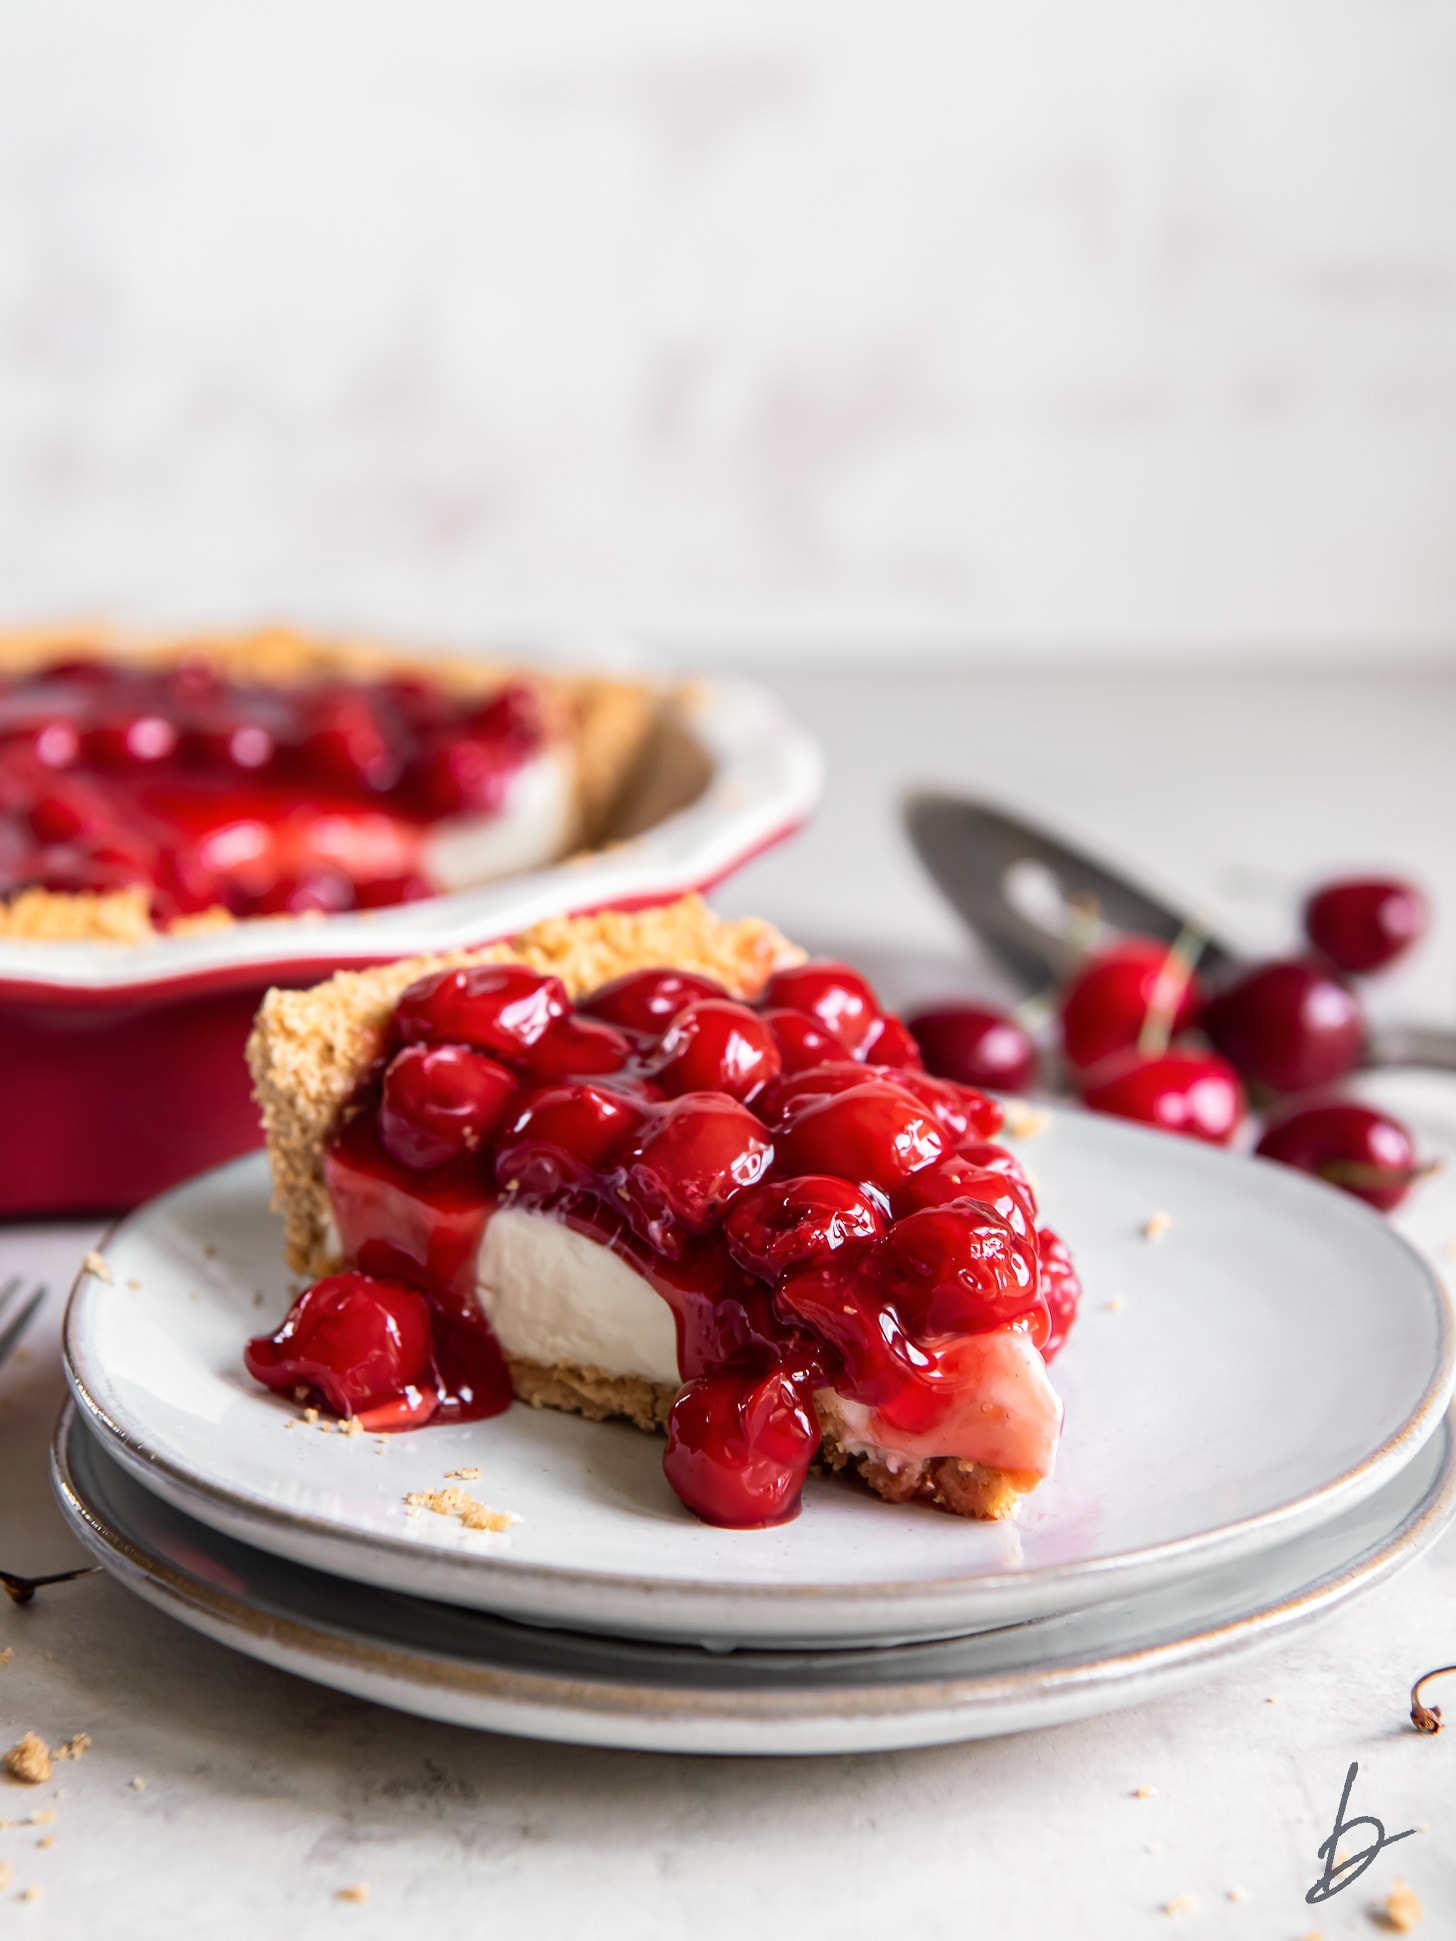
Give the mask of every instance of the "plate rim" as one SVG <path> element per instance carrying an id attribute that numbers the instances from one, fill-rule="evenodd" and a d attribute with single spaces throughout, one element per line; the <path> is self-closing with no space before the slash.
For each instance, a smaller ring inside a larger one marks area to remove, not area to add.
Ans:
<path id="1" fill-rule="evenodd" d="M 991 1596 L 1014 1587 L 1098 1586 L 1098 1598 L 1116 1596 L 1115 1583 L 1148 1571 L 1174 1571 L 1196 1559 L 1232 1558 L 1276 1540 L 1280 1528 L 1314 1527 L 1371 1494 L 1417 1454 L 1444 1419 L 1456 1385 L 1456 1306 L 1443 1280 L 1423 1254 L 1379 1214 L 1292 1168 L 1279 1169 L 1288 1190 L 1315 1195 L 1322 1208 L 1338 1202 L 1351 1217 L 1370 1220 L 1418 1272 L 1432 1298 L 1439 1334 L 1439 1354 L 1421 1395 L 1403 1423 L 1382 1444 L 1340 1475 L 1290 1502 L 1202 1531 L 1093 1559 L 1017 1570 L 870 1582 L 756 1583 L 695 1577 L 671 1579 L 524 1561 L 504 1553 L 478 1556 L 442 1551 L 430 1561 L 465 1572 L 477 1582 L 508 1581 L 516 1586 L 582 1590 L 605 1585 L 621 1596 L 661 1596 L 665 1589 L 684 1602 L 708 1605 L 729 1599 L 787 1611 L 810 1609 L 826 1603 L 867 1604 L 913 1595 L 932 1604 L 965 1596 L 970 1589 Z M 162 1477 L 190 1500 L 267 1530 L 280 1527 L 300 1537 L 363 1546 L 372 1553 L 420 1567 L 421 1549 L 407 1538 L 363 1532 L 326 1518 L 262 1502 L 244 1492 L 205 1478 L 158 1452 L 112 1417 L 86 1380 L 84 1351 L 77 1346 L 88 1284 L 96 1278 L 83 1261 L 68 1298 L 62 1329 L 63 1364 L 70 1391 L 97 1429 L 123 1452 L 123 1461 L 145 1485 L 150 1475 Z M 120 1216 L 96 1245 L 100 1253 L 128 1228 L 150 1217 L 169 1200 L 229 1171 L 257 1168 L 266 1182 L 266 1155 L 254 1152 L 207 1169 Z M 1099 1132 L 1137 1144 L 1171 1136 L 1116 1120 L 1098 1121 Z M 1246 1156 L 1208 1147 L 1202 1156 L 1214 1163 L 1249 1164 Z M 1084 1117 L 1063 1104 L 1047 1105 L 1054 1118 Z"/>
<path id="2" fill-rule="evenodd" d="M 896 1717 L 956 1709 L 969 1716 L 1022 1700 L 1054 1701 L 1056 1695 L 1206 1667 L 1294 1633 L 1382 1583 L 1429 1550 L 1456 1518 L 1456 1410 L 1441 1419 L 1446 1451 L 1426 1491 L 1391 1530 L 1320 1576 L 1237 1616 L 1158 1643 L 1057 1664 L 856 1687 L 832 1684 L 794 1689 L 656 1684 L 524 1671 L 451 1656 L 421 1657 L 416 1650 L 292 1615 L 280 1616 L 222 1588 L 201 1583 L 111 1525 L 87 1502 L 77 1486 L 68 1453 L 71 1434 L 95 1434 L 73 1397 L 64 1398 L 50 1442 L 51 1479 L 62 1513 L 85 1548 L 137 1595 L 138 1579 L 155 1587 L 158 1605 L 175 1616 L 178 1604 L 259 1640 L 294 1632 L 313 1655 L 333 1663 L 368 1663 L 384 1677 L 548 1710 L 566 1705 L 604 1720 L 632 1716 L 646 1722 L 688 1718 L 699 1722 L 757 1726 Z M 815 1647 L 801 1653 L 832 1664 L 841 1654 Z M 102 1441 L 100 1454 L 116 1461 Z"/>

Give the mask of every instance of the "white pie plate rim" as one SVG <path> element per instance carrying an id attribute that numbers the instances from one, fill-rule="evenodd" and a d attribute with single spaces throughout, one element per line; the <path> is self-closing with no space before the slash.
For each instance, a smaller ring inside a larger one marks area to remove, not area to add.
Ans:
<path id="1" fill-rule="evenodd" d="M 776 1660 L 756 1652 L 716 1656 L 686 1648 L 662 1646 L 544 1631 L 486 1618 L 474 1654 L 459 1650 L 458 1611 L 354 1589 L 345 1603 L 322 1575 L 261 1555 L 184 1519 L 185 1562 L 171 1556 L 134 1521 L 150 1493 L 136 1492 L 131 1526 L 104 1505 L 107 1471 L 119 1471 L 72 1402 L 61 1411 L 52 1448 L 52 1478 L 64 1515 L 87 1551 L 145 1601 L 216 1642 L 320 1684 L 430 1719 L 553 1742 L 702 1755 L 816 1755 L 929 1746 L 1054 1725 L 1166 1696 L 1283 1642 L 1382 1582 L 1430 1548 L 1456 1514 L 1456 1428 L 1449 1417 L 1436 1441 L 1377 1495 L 1328 1524 L 1264 1555 L 1167 1585 L 1128 1602 L 1018 1626 L 1006 1634 L 953 1641 L 950 1654 L 922 1644 L 851 1655 L 843 1651 L 776 1654 L 779 1680 L 767 1689 L 760 1667 Z M 288 1600 L 289 1584 L 324 1588 L 325 1614 Z M 198 1564 L 218 1542 L 229 1585 L 204 1580 Z M 450 1642 L 427 1642 L 432 1619 Z M 100 1459 L 103 1501 L 97 1503 L 95 1462 Z M 960 1675 L 949 1675 L 948 1654 L 961 1657 Z M 975 1669 L 988 1652 L 1003 1662 Z"/>
<path id="2" fill-rule="evenodd" d="M 1416 1454 L 1444 1414 L 1452 1389 L 1456 1331 L 1446 1290 L 1415 1250 L 1360 1204 L 1297 1173 L 1079 1113 L 1053 1112 L 1047 1150 L 1066 1142 L 1061 1169 L 1089 1192 L 1104 1175 L 1104 1194 L 1127 1174 L 1155 1180 L 1192 1223 L 1184 1275 L 1198 1270 L 1196 1196 L 1211 1191 L 1213 1207 L 1257 1201 L 1279 1207 L 1284 1240 L 1330 1231 L 1323 1264 L 1327 1276 L 1352 1254 L 1381 1263 L 1379 1332 L 1391 1332 L 1391 1306 L 1423 1356 L 1422 1369 L 1406 1372 L 1410 1341 L 1393 1336 L 1397 1393 L 1354 1462 L 1329 1461 L 1317 1482 L 1256 1511 L 1146 1543 L 1024 1567 L 1005 1546 L 1055 1551 L 1060 1526 L 1043 1533 L 1034 1495 L 1016 1535 L 988 1526 L 967 1526 L 919 1508 L 893 1508 L 826 1482 L 810 1502 L 827 1535 L 797 1538 L 810 1519 L 787 1527 L 791 1549 L 752 1551 L 760 1537 L 733 1532 L 728 1546 L 671 1528 L 656 1500 L 630 1499 L 628 1525 L 606 1529 L 607 1553 L 626 1536 L 635 1559 L 648 1539 L 680 1546 L 686 1566 L 586 1568 L 549 1548 L 579 1513 L 589 1519 L 576 1533 L 588 1546 L 601 1535 L 580 1502 L 549 1495 L 545 1550 L 523 1555 L 541 1521 L 521 1539 L 462 1541 L 458 1527 L 433 1516 L 406 1526 L 395 1495 L 377 1515 L 320 1513 L 319 1495 L 341 1501 L 337 1480 L 319 1481 L 331 1456 L 292 1452 L 284 1459 L 278 1400 L 233 1378 L 241 1338 L 266 1318 L 253 1316 L 228 1348 L 221 1374 L 196 1361 L 197 1384 L 231 1381 L 232 1431 L 217 1435 L 202 1418 L 184 1417 L 181 1434 L 160 1419 L 152 1390 L 108 1366 L 109 1355 L 122 1359 L 153 1298 L 169 1331 L 222 1324 L 211 1308 L 225 1296 L 211 1291 L 200 1309 L 182 1298 L 187 1282 L 232 1271 L 194 1259 L 186 1273 L 174 1266 L 143 1297 L 83 1271 L 72 1294 L 65 1326 L 66 1369 L 73 1394 L 112 1451 L 150 1489 L 228 1535 L 358 1581 L 485 1608 L 529 1622 L 724 1643 L 858 1644 L 952 1635 L 1134 1593 L 1153 1584 L 1282 1542 L 1369 1495 Z M 250 1245 L 276 1249 L 262 1157 L 254 1154 L 172 1190 L 118 1222 L 104 1248 L 120 1282 L 131 1258 L 186 1233 L 188 1246 L 201 1247 L 195 1228 L 224 1232 L 226 1208 L 237 1206 Z M 493 1424 L 469 1425 L 511 1440 L 492 1443 L 497 1467 L 582 1463 L 628 1466 L 630 1490 L 642 1490 L 643 1465 L 658 1461 L 654 1444 L 634 1431 L 516 1408 Z M 919 1558 L 918 1546 L 956 1553 L 958 1569 L 901 1566 L 898 1577 L 841 1567 L 844 1542 Z M 1340 1363 L 1341 1337 L 1322 1371 L 1325 1399 L 1310 1402 L 1320 1419 L 1372 1365 L 1370 1340 Z M 1077 1329 L 1102 1361 L 1094 1406 L 1120 1378 L 1125 1347 L 1098 1335 L 1112 1317 L 1085 1311 Z M 464 1436 L 452 1428 L 393 1439 L 377 1477 L 429 1450 L 425 1438 Z M 1369 1290 L 1361 1278 L 1345 1289 L 1346 1324 L 1365 1321 Z M 1139 1238 L 1125 1253 L 1124 1272 L 1166 1257 Z M 278 1501 L 280 1464 L 293 1461 L 304 1481 L 291 1487 L 296 1507 Z M 1054 1375 L 1074 1372 L 1078 1331 Z M 255 1460 L 253 1442 L 264 1433 L 279 1439 Z M 692 1544 L 714 1557 L 713 1569 L 694 1564 Z M 1070 1426 L 1062 1465 L 1044 1501 L 1066 1476 Z M 1307 1462 L 1307 1443 L 1297 1435 L 1297 1462 Z M 1127 1456 L 1142 1468 L 1144 1452 L 1129 1447 Z M 183 1358 L 184 1389 L 195 1368 Z M 517 1505 L 483 1485 L 504 1508 Z M 755 1577 L 773 1559 L 774 1578 Z"/>

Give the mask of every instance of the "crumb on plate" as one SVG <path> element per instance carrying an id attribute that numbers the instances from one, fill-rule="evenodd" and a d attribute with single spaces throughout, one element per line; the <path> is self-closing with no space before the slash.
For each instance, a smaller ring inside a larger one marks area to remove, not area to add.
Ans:
<path id="1" fill-rule="evenodd" d="M 1165 1211 L 1156 1210 L 1148 1217 L 1141 1229 L 1143 1237 L 1151 1241 L 1159 1238 L 1172 1229 L 1173 1223 L 1172 1216 Z"/>
<path id="2" fill-rule="evenodd" d="M 109 1284 L 113 1284 L 113 1276 L 109 1266 L 99 1252 L 92 1250 L 87 1252 L 83 1259 L 83 1267 L 90 1275 Z"/>
<path id="3" fill-rule="evenodd" d="M 1413 1931 L 1423 1920 L 1424 1910 L 1418 1897 L 1406 1882 L 1397 1879 L 1393 1884 L 1376 1916 L 1379 1923 L 1385 1930 L 1405 1933 Z"/>
<path id="4" fill-rule="evenodd" d="M 480 1480 L 482 1476 L 482 1469 L 477 1465 L 466 1465 L 446 1472 L 447 1480 L 452 1479 L 464 1481 Z"/>
<path id="5" fill-rule="evenodd" d="M 1045 1131 L 1051 1122 L 1050 1113 L 1021 1099 L 1012 1098 L 1003 1101 L 1004 1126 L 1007 1133 L 1016 1138 L 1024 1139 L 1034 1137 Z"/>
<path id="6" fill-rule="evenodd" d="M 1226 1898 L 1231 1902 L 1240 1903 L 1247 1899 L 1246 1890 L 1240 1885 L 1234 1885 L 1228 1889 Z"/>
<path id="7" fill-rule="evenodd" d="M 147 1782 L 142 1776 L 138 1775 L 132 1778 L 129 1782 L 129 1789 L 137 1792 L 145 1791 Z"/>
<path id="8" fill-rule="evenodd" d="M 446 1489 L 410 1492 L 403 1499 L 411 1511 L 426 1509 L 443 1516 L 455 1517 L 466 1529 L 482 1531 L 501 1532 L 522 1520 L 512 1513 L 495 1511 L 457 1485 Z"/>
<path id="9" fill-rule="evenodd" d="M 13 1660 L 13 1647 L 8 1646 L 0 1651 L 0 1669 L 6 1666 Z"/>
<path id="10" fill-rule="evenodd" d="M 367 1902 L 370 1890 L 367 1882 L 361 1881 L 352 1885 L 341 1887 L 336 1892 L 335 1898 L 346 1903 L 361 1904 Z"/>
<path id="11" fill-rule="evenodd" d="M 1144 1800 L 1156 1797 L 1156 1790 L 1151 1784 L 1143 1783 L 1136 1788 L 1132 1796 L 1137 1799 Z"/>
<path id="12" fill-rule="evenodd" d="M 1170 1916 L 1176 1916 L 1194 1912 L 1199 1905 L 1197 1896 L 1189 1891 L 1175 1896 L 1162 1905 L 1161 1912 Z"/>
<path id="13" fill-rule="evenodd" d="M 15 1779 L 26 1784 L 40 1784 L 52 1778 L 52 1763 L 49 1747 L 35 1732 L 27 1731 L 20 1740 L 8 1749 L 0 1759 L 0 1765 Z"/>
<path id="14" fill-rule="evenodd" d="M 1111 1312 L 1120 1311 L 1124 1305 L 1124 1297 L 1119 1294 L 1112 1297 L 1103 1304 L 1104 1311 Z"/>
<path id="15" fill-rule="evenodd" d="M 91 1747 L 92 1742 L 89 1733 L 78 1732 L 54 1749 L 53 1757 L 57 1760 L 79 1760 Z"/>

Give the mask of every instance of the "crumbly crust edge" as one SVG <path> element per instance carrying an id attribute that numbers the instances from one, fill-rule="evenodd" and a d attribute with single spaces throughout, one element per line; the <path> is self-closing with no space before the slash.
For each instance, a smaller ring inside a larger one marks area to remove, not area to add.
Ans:
<path id="1" fill-rule="evenodd" d="M 227 677 L 282 685 L 331 676 L 363 680 L 411 672 L 427 674 L 458 693 L 489 693 L 509 679 L 528 680 L 538 689 L 544 701 L 548 745 L 559 748 L 571 765 L 573 810 L 559 854 L 580 852 L 598 845 L 655 731 L 667 696 L 647 683 L 604 676 L 560 674 L 495 658 L 410 653 L 373 642 L 317 637 L 281 626 L 234 634 L 151 637 L 89 624 L 0 634 L 0 676 L 21 676 L 63 653 L 76 658 L 121 659 L 159 667 L 189 655 L 211 660 Z M 0 904 L 0 940 L 148 945 L 162 936 L 188 936 L 233 926 L 234 918 L 221 907 L 182 918 L 160 932 L 152 922 L 143 888 L 101 893 L 70 893 L 31 888 Z"/>
<path id="2" fill-rule="evenodd" d="M 295 1270 L 316 1275 L 329 1270 L 332 1228 L 323 1172 L 324 1143 L 340 1109 L 378 1054 L 394 1004 L 407 986 L 433 970 L 478 963 L 519 962 L 560 977 L 574 999 L 631 970 L 668 965 L 714 977 L 736 996 L 755 998 L 776 968 L 802 961 L 804 954 L 764 920 L 720 918 L 695 894 L 646 910 L 549 919 L 506 941 L 476 949 L 407 959 L 361 972 L 343 971 L 307 990 L 270 989 L 258 1012 L 246 1051 L 266 1136 L 275 1207 L 284 1217 L 286 1259 Z"/>

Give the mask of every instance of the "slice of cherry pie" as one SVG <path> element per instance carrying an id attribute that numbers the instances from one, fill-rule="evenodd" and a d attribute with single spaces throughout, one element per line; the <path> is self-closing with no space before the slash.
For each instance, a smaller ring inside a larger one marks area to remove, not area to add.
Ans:
<path id="1" fill-rule="evenodd" d="M 988 1095 L 925 1075 L 909 1033 L 847 965 L 809 962 L 764 922 L 722 920 L 694 897 L 650 911 L 554 921 L 490 949 L 339 975 L 310 991 L 269 993 L 249 1046 L 291 1266 L 317 1278 L 275 1333 L 249 1343 L 246 1364 L 258 1381 L 384 1431 L 490 1415 L 517 1399 L 668 1430 L 664 1472 L 684 1504 L 711 1523 L 758 1527 L 793 1515 L 811 1463 L 852 1469 L 888 1500 L 923 1499 L 959 1515 L 1000 1519 L 1051 1470 L 1063 1413 L 1046 1371 L 1075 1314 L 1079 1287 L 1066 1247 L 1037 1221 L 1034 1195 L 1016 1159 L 995 1141 L 1002 1110 Z"/>

